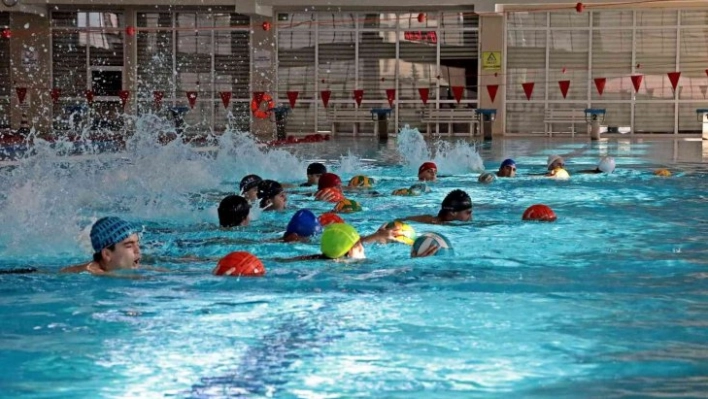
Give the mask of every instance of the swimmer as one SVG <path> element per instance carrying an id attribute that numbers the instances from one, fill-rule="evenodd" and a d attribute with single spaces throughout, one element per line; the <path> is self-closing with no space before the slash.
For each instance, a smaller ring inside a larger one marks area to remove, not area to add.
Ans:
<path id="1" fill-rule="evenodd" d="M 501 164 L 497 173 L 496 174 L 497 177 L 515 177 L 516 173 L 516 164 L 514 160 L 509 158 L 504 160 Z"/>
<path id="2" fill-rule="evenodd" d="M 338 175 L 331 173 L 323 173 L 320 177 L 318 183 L 318 190 L 315 194 L 315 198 L 318 200 L 330 202 L 337 202 L 343 199 L 345 197 L 342 193 L 342 183 L 340 178 Z"/>
<path id="3" fill-rule="evenodd" d="M 322 227 L 317 217 L 309 209 L 301 209 L 295 213 L 288 224 L 285 232 L 283 236 L 283 241 L 288 242 L 292 242 L 296 241 L 305 242 L 309 241 L 309 238 L 321 232 L 322 231 Z"/>
<path id="4" fill-rule="evenodd" d="M 259 207 L 265 211 L 279 211 L 284 210 L 287 204 L 287 196 L 283 189 L 283 186 L 278 182 L 271 180 L 263 180 L 258 185 L 258 189 L 257 198 L 260 199 Z"/>
<path id="5" fill-rule="evenodd" d="M 615 160 L 613 157 L 605 156 L 600 159 L 596 168 L 588 170 L 583 170 L 573 173 L 595 174 L 604 173 L 608 174 L 612 173 L 615 169 Z"/>
<path id="6" fill-rule="evenodd" d="M 564 169 L 565 163 L 562 157 L 558 155 L 549 155 L 547 162 L 547 168 L 548 172 L 544 175 L 547 177 L 562 179 L 566 179 L 570 177 L 569 173 Z"/>
<path id="7" fill-rule="evenodd" d="M 244 197 L 250 202 L 254 202 L 258 199 L 257 195 L 258 191 L 258 186 L 262 179 L 261 177 L 251 174 L 253 175 L 248 175 L 243 178 L 240 183 L 240 194 Z"/>
<path id="8" fill-rule="evenodd" d="M 346 258 L 351 259 L 366 259 L 363 243 L 388 243 L 395 242 L 395 238 L 394 229 L 381 228 L 371 235 L 361 237 L 353 226 L 343 223 L 335 223 L 327 226 L 322 234 L 320 246 L 321 254 L 299 256 L 294 258 L 278 259 L 282 261 L 311 260 L 341 260 Z"/>
<path id="9" fill-rule="evenodd" d="M 307 182 L 300 185 L 302 187 L 307 187 L 314 186 L 318 185 L 319 180 L 322 174 L 327 173 L 327 169 L 325 165 L 319 162 L 315 162 L 308 165 L 307 170 Z"/>
<path id="10" fill-rule="evenodd" d="M 437 167 L 435 163 L 431 162 L 425 162 L 419 167 L 418 176 L 419 181 L 436 181 L 437 177 Z"/>
<path id="11" fill-rule="evenodd" d="M 431 224 L 442 224 L 454 221 L 459 221 L 466 222 L 472 220 L 472 204 L 471 199 L 465 191 L 457 189 L 450 192 L 442 201 L 441 208 L 437 216 L 425 215 L 410 216 L 401 220 L 407 220 Z"/>
<path id="12" fill-rule="evenodd" d="M 218 209 L 219 224 L 220 222 L 221 227 L 227 228 L 241 226 L 247 226 L 250 220 L 249 215 L 251 206 L 248 201 L 244 197 L 235 195 L 230 195 L 221 200 Z"/>
<path id="13" fill-rule="evenodd" d="M 117 270 L 126 269 L 139 269 L 141 257 L 139 232 L 141 228 L 117 217 L 104 217 L 95 222 L 91 229 L 90 235 L 92 247 L 94 251 L 93 260 L 87 263 L 71 266 L 61 269 L 59 273 L 75 273 L 88 272 L 95 275 L 107 275 Z"/>

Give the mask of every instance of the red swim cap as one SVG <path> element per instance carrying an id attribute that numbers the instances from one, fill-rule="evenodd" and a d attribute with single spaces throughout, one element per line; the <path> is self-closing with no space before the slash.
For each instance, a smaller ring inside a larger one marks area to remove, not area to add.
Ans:
<path id="1" fill-rule="evenodd" d="M 435 163 L 433 162 L 424 162 L 419 168 L 419 174 L 429 169 L 432 169 L 437 170 L 437 167 Z"/>
<path id="2" fill-rule="evenodd" d="M 343 194 L 340 189 L 333 187 L 328 187 L 317 191 L 315 195 L 315 199 L 322 201 L 330 202 L 335 203 L 345 199 Z"/>
<path id="3" fill-rule="evenodd" d="M 331 173 L 323 173 L 320 177 L 318 183 L 318 190 L 321 190 L 325 188 L 341 186 L 342 183 L 340 178 L 338 175 Z"/>
<path id="4" fill-rule="evenodd" d="M 321 215 L 320 214 L 319 221 L 320 223 L 323 227 L 334 223 L 345 223 L 343 219 L 338 215 L 334 213 L 328 212 Z"/>
<path id="5" fill-rule="evenodd" d="M 234 276 L 238 277 L 242 276 L 255 277 L 259 277 L 265 275 L 265 268 L 261 261 L 255 256 L 247 252 L 242 252 L 232 252 L 221 259 L 211 273 L 217 275 Z"/>
<path id="6" fill-rule="evenodd" d="M 542 204 L 535 204 L 526 209 L 522 217 L 522 220 L 529 221 L 541 221 L 552 222 L 556 220 L 557 216 L 551 208 L 546 205 Z"/>

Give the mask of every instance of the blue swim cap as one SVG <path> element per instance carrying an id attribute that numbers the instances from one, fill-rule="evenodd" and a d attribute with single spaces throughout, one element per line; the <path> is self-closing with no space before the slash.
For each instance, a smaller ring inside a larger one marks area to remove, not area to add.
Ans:
<path id="1" fill-rule="evenodd" d="M 509 159 L 505 159 L 501 164 L 500 167 L 502 168 L 506 166 L 512 166 L 516 167 L 516 164 L 514 160 L 510 158 Z"/>
<path id="2" fill-rule="evenodd" d="M 90 236 L 93 249 L 96 253 L 107 247 L 118 243 L 129 237 L 130 235 L 138 233 L 141 229 L 131 223 L 117 217 L 104 217 L 95 222 L 91 229 Z"/>
<path id="3" fill-rule="evenodd" d="M 322 231 L 322 227 L 317 217 L 308 209 L 301 209 L 294 214 L 287 227 L 285 235 L 294 233 L 301 237 L 308 237 L 319 233 Z"/>

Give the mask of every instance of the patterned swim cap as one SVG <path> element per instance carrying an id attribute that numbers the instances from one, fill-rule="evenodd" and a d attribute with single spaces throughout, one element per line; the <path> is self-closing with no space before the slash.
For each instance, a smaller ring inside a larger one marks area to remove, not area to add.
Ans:
<path id="1" fill-rule="evenodd" d="M 140 228 L 131 223 L 117 217 L 104 217 L 95 222 L 91 229 L 90 236 L 93 249 L 96 253 L 107 247 L 111 246 L 120 242 L 127 238 L 131 235 L 139 232 Z"/>

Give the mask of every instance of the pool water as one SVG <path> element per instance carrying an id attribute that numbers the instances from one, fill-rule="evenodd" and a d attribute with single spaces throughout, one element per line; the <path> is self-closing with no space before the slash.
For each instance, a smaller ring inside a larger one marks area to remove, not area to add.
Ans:
<path id="1" fill-rule="evenodd" d="M 384 145 L 369 139 L 333 141 L 264 150 L 243 135 L 226 135 L 215 149 L 196 150 L 183 144 L 155 145 L 148 137 L 134 140 L 123 153 L 68 158 L 46 147 L 17 163 L 0 168 L 0 223 L 0 269 L 34 266 L 42 273 L 0 276 L 0 397 L 7 398 L 431 398 L 527 398 L 704 397 L 708 389 L 708 171 L 705 144 L 699 141 L 612 138 L 592 143 L 583 138 L 545 139 L 511 138 L 485 143 L 424 143 L 416 132 L 406 130 Z M 295 210 L 307 207 L 319 215 L 332 205 L 314 201 L 306 188 L 290 191 L 287 212 L 257 214 L 249 227 L 228 232 L 217 227 L 216 204 L 234 190 L 243 174 L 253 173 L 293 183 L 303 181 L 306 164 L 321 159 L 345 180 L 360 172 L 376 179 L 379 196 L 357 193 L 348 195 L 364 205 L 364 212 L 342 215 L 364 235 L 400 216 L 436 213 L 445 194 L 458 187 L 469 192 L 474 204 L 474 222 L 440 226 L 411 223 L 417 232 L 436 231 L 451 239 L 455 256 L 410 259 L 410 247 L 402 244 L 366 245 L 367 260 L 355 263 L 316 261 L 282 262 L 276 258 L 318 253 L 318 242 L 286 244 L 277 241 Z M 169 268 L 171 273 L 141 272 L 141 280 L 55 274 L 60 267 L 89 259 L 88 231 L 93 220 L 103 215 L 116 215 L 146 225 L 141 244 L 146 263 Z M 235 249 L 256 254 L 268 268 L 265 278 L 224 278 L 209 274 L 218 259 Z M 420 197 L 393 197 L 390 191 L 413 185 L 418 164 L 434 158 L 443 177 Z M 516 159 L 519 177 L 482 186 L 476 178 L 483 169 L 494 171 L 507 156 Z M 544 172 L 547 155 L 565 155 L 572 179 L 560 182 L 529 175 Z M 549 205 L 559 217 L 555 223 L 521 222 L 522 211 L 537 202 Z M 618 167 L 612 175 L 580 175 L 573 171 L 593 168 L 601 155 L 615 156 Z M 656 168 L 668 168 L 674 174 L 666 179 L 652 175 Z"/>

